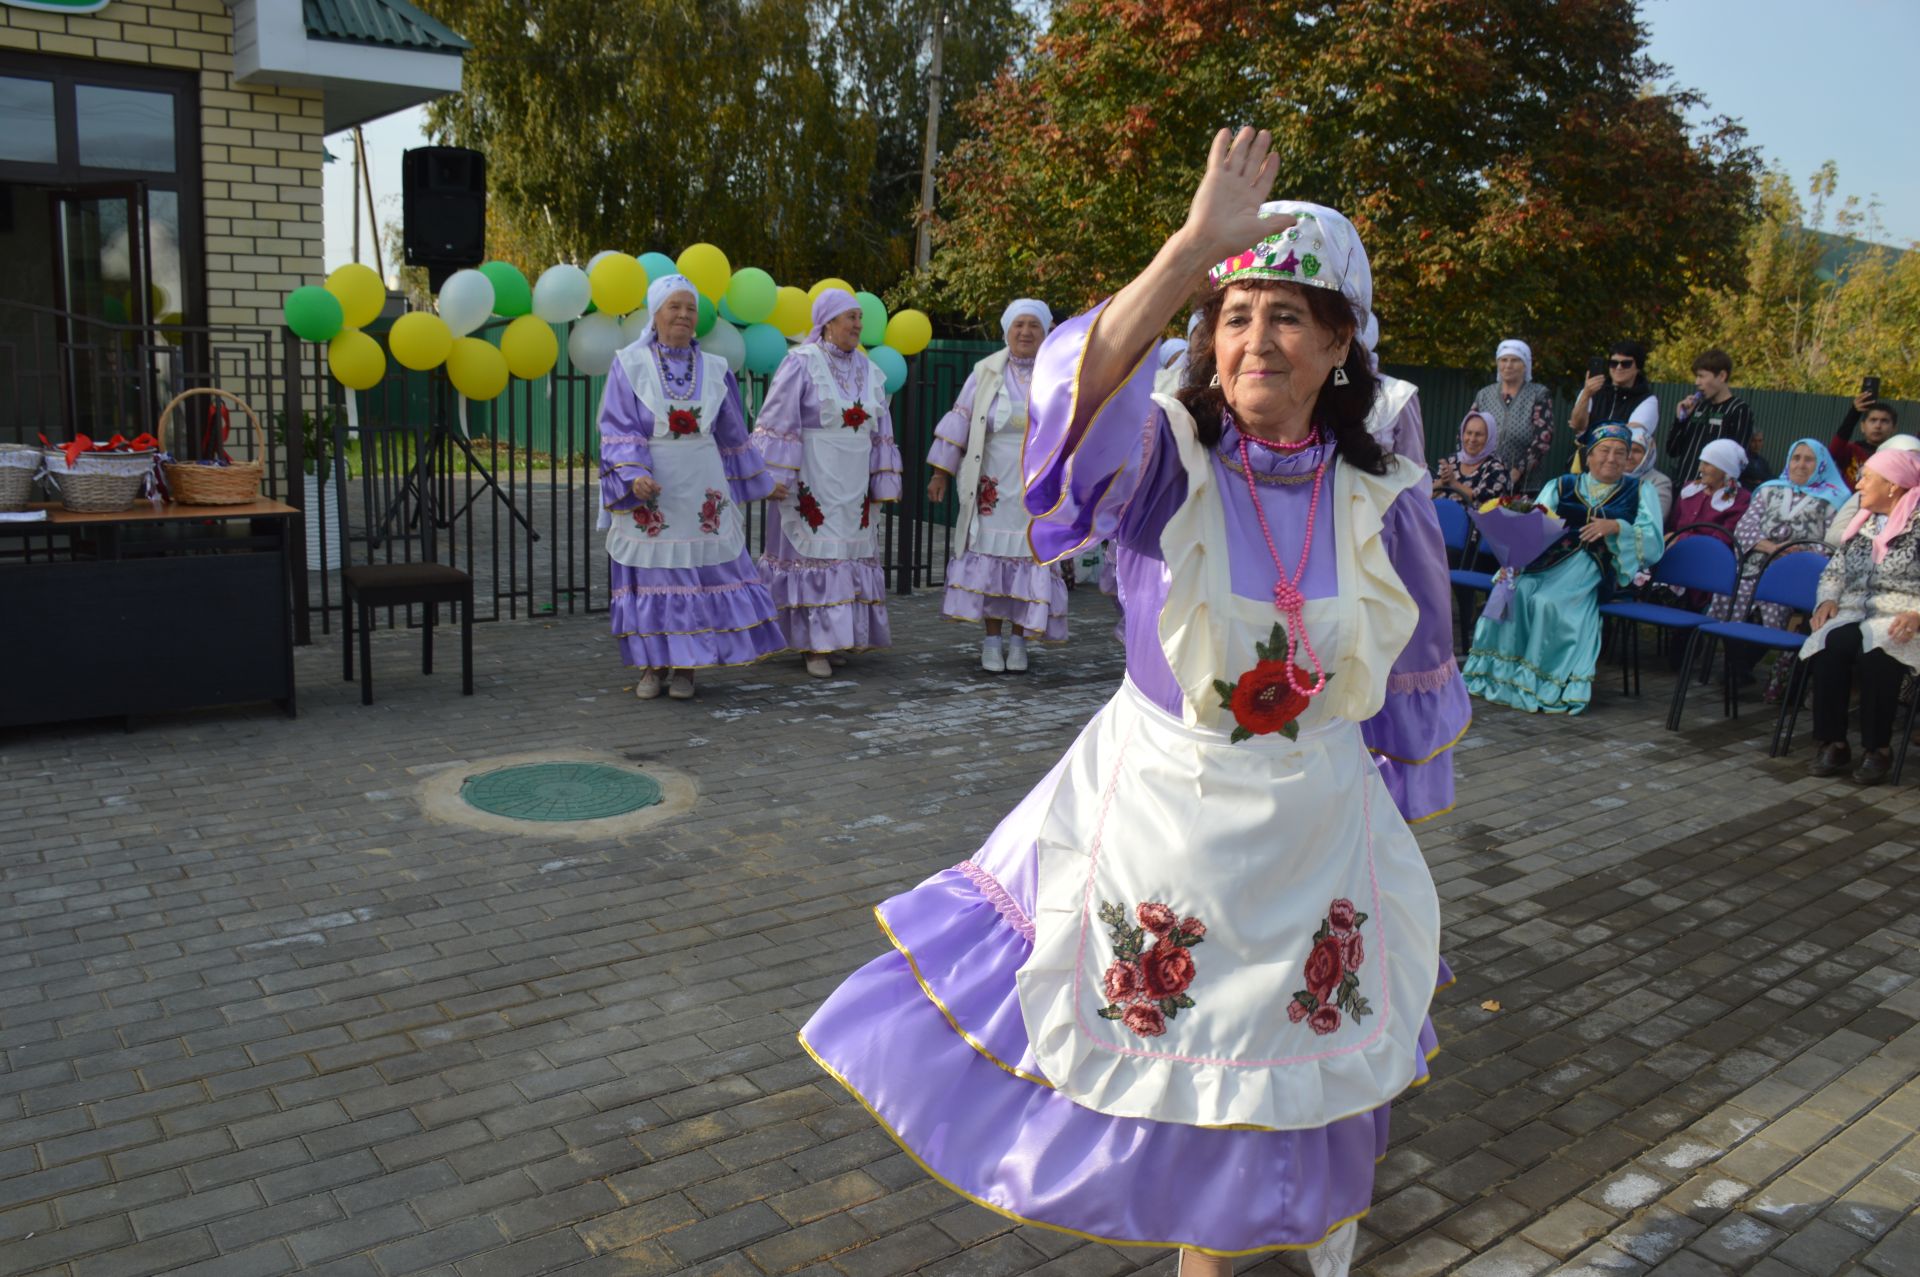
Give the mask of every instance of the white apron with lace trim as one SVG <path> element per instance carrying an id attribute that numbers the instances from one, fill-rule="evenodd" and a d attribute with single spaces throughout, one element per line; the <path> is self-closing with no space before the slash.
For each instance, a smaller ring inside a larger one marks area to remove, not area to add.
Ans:
<path id="1" fill-rule="evenodd" d="M 633 513 L 615 513 L 607 530 L 607 552 L 614 561 L 633 568 L 686 568 L 733 562 L 745 549 L 744 521 L 734 499 L 712 429 L 726 398 L 726 362 L 719 356 L 703 353 L 700 401 L 667 399 L 650 346 L 636 344 L 621 351 L 619 358 L 637 397 L 652 416 L 651 473 L 661 489 L 656 498 Z M 677 436 L 670 431 L 670 411 L 698 409 L 699 432 Z"/>
<path id="2" fill-rule="evenodd" d="M 844 425 L 843 413 L 854 404 L 845 400 L 832 375 L 825 353 L 815 344 L 795 348 L 814 383 L 821 409 L 821 428 L 801 431 L 802 465 L 781 505 L 781 530 L 801 557 L 834 560 L 873 558 L 877 541 L 870 523 L 872 450 L 877 408 L 885 402 L 884 374 L 867 360 L 867 392 L 859 404 L 868 415 L 857 429 Z"/>
<path id="3" fill-rule="evenodd" d="M 1380 710 L 1391 665 L 1413 631 L 1417 609 L 1387 557 L 1380 533 L 1391 500 L 1426 476 L 1407 464 L 1380 478 L 1336 463 L 1327 478 L 1337 545 L 1338 596 L 1306 603 L 1305 624 L 1333 681 L 1300 718 L 1297 742 L 1275 733 L 1230 743 L 1233 720 L 1211 684 L 1249 670 L 1278 616 L 1271 603 L 1231 592 L 1225 512 L 1211 460 L 1177 400 L 1155 396 L 1171 419 L 1190 493 L 1161 535 L 1172 583 L 1158 633 L 1185 699 L 1182 718 L 1166 713 L 1128 681 L 1072 747 L 1039 836 L 1035 950 L 1017 978 L 1033 1053 L 1048 1080 L 1077 1103 L 1110 1115 L 1209 1126 L 1309 1129 L 1386 1104 L 1410 1085 L 1420 1063 L 1419 1038 L 1438 973 L 1439 904 L 1429 871 L 1362 741 L 1358 723 Z"/>

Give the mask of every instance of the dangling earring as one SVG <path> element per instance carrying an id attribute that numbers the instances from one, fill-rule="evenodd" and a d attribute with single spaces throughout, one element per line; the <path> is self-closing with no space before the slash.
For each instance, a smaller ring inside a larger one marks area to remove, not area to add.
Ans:
<path id="1" fill-rule="evenodd" d="M 1333 374 L 1333 384 L 1336 386 L 1345 386 L 1349 384 L 1349 378 L 1343 366 L 1337 366 Z"/>
<path id="2" fill-rule="evenodd" d="M 1217 370 L 1212 376 L 1209 383 L 1209 387 L 1217 389 L 1220 385 L 1220 379 Z"/>

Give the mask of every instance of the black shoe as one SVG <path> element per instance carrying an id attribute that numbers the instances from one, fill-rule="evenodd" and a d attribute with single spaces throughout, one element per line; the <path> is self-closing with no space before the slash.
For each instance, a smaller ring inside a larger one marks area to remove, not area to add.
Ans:
<path id="1" fill-rule="evenodd" d="M 1882 783 L 1887 779 L 1891 771 L 1891 753 L 1889 749 L 1863 750 L 1863 756 L 1859 765 L 1852 774 L 1855 781 L 1862 785 L 1874 785 Z"/>
<path id="2" fill-rule="evenodd" d="M 1847 771 L 1852 764 L 1850 749 L 1846 741 L 1822 743 L 1809 769 L 1809 774 L 1818 778 L 1828 778 L 1837 776 Z"/>

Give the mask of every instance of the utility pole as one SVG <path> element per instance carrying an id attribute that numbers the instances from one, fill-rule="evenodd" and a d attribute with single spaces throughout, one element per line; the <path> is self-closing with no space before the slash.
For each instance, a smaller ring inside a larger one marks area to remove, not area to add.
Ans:
<path id="1" fill-rule="evenodd" d="M 358 263 L 361 258 L 360 183 L 360 158 L 359 151 L 356 146 L 351 152 L 351 179 L 352 191 L 351 200 L 353 211 L 352 234 L 352 261 Z"/>
<path id="2" fill-rule="evenodd" d="M 916 268 L 928 266 L 931 255 L 930 222 L 934 206 L 934 168 L 938 153 L 943 76 L 942 52 L 944 25 L 944 0 L 934 0 L 934 12 L 931 27 L 931 54 L 928 81 L 927 121 L 923 149 L 923 164 L 915 257 Z"/>
<path id="3" fill-rule="evenodd" d="M 378 222 L 371 183 L 370 169 L 367 160 L 362 127 L 357 125 L 352 129 L 356 162 L 356 171 L 361 183 L 366 205 L 369 229 L 375 258 L 374 268 L 384 281 L 388 267 L 382 255 Z M 356 217 L 355 260 L 359 261 L 358 230 L 358 192 L 356 198 Z"/>

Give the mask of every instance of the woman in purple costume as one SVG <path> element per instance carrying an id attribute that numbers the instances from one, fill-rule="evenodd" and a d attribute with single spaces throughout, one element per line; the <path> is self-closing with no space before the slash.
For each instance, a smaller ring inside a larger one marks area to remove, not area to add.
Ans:
<path id="1" fill-rule="evenodd" d="M 753 441 L 777 478 L 760 569 L 776 604 L 789 646 L 804 653 L 808 674 L 825 679 L 846 653 L 890 646 L 884 573 L 878 561 L 874 506 L 900 499 L 902 461 L 892 431 L 884 374 L 858 347 L 863 315 L 853 295 L 838 288 L 825 290 L 813 303 L 811 335 L 787 354 L 773 378 L 757 418 Z"/>
<path id="2" fill-rule="evenodd" d="M 981 664 L 989 672 L 1028 670 L 1027 637 L 1062 643 L 1067 639 L 1067 587 L 1059 569 L 1037 563 L 1030 552 L 1021 453 L 1028 422 L 1028 403 L 1035 355 L 1053 321 L 1045 303 L 1025 298 L 1012 301 L 1000 317 L 1007 348 L 976 363 L 952 409 L 938 421 L 928 462 L 935 472 L 928 485 L 929 502 L 936 507 L 945 502 L 951 480 L 958 476 L 959 511 L 953 534 L 954 557 L 948 569 L 941 614 L 955 621 L 984 624 Z M 1002 629 L 1010 623 L 1011 631 L 1003 641 Z"/>
<path id="3" fill-rule="evenodd" d="M 642 700 L 656 698 L 670 674 L 669 697 L 691 699 L 696 669 L 751 664 L 788 647 L 747 548 L 742 504 L 770 496 L 775 483 L 748 439 L 739 389 L 723 358 L 699 351 L 696 340 L 697 294 L 688 279 L 672 274 L 654 282 L 648 292 L 649 324 L 639 340 L 620 351 L 608 376 L 600 411 L 602 526 L 611 560 L 611 621 L 626 664 L 640 668 L 635 694 Z"/>
<path id="4" fill-rule="evenodd" d="M 1057 560 L 1102 537 L 1115 540 L 1128 604 L 1127 680 L 1062 758 L 971 859 L 880 905 L 877 916 L 894 950 L 853 974 L 810 1019 L 801 1041 L 933 1176 L 1007 1217 L 1119 1244 L 1180 1245 L 1187 1274 L 1226 1274 L 1232 1255 L 1306 1247 L 1316 1274 L 1345 1274 L 1387 1138 L 1389 1102 L 1425 1077 L 1436 1046 L 1427 1006 L 1444 981 L 1436 890 L 1408 826 L 1452 805 L 1451 747 L 1468 724 L 1469 703 L 1451 652 L 1448 566 L 1423 467 L 1383 452 L 1364 428 L 1375 385 L 1358 332 L 1372 298 L 1367 257 L 1347 219 L 1315 204 L 1263 203 L 1278 166 L 1267 134 L 1218 135 L 1186 224 L 1116 298 L 1054 331 L 1038 355 L 1025 463 L 1035 550 Z M 1153 343 L 1210 263 L 1213 282 L 1180 395 L 1153 394 Z"/>

